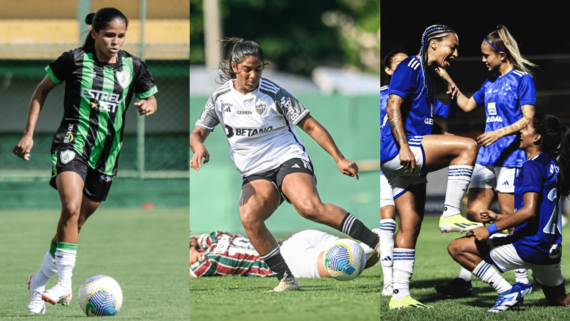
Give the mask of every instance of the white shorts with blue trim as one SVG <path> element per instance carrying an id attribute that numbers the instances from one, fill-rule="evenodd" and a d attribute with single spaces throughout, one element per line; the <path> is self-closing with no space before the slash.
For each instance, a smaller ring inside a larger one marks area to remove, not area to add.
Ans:
<path id="1" fill-rule="evenodd" d="M 484 165 L 476 164 L 474 168 L 469 188 L 480 188 L 493 189 L 498 192 L 505 193 L 514 193 L 514 186 L 515 178 L 518 173 L 519 168 L 511 167 L 486 166 Z"/>
<path id="2" fill-rule="evenodd" d="M 496 268 L 502 273 L 510 270 L 521 269 L 528 269 L 532 270 L 532 276 L 539 284 L 551 287 L 558 286 L 564 282 L 564 277 L 561 268 L 561 263 L 546 265 L 538 265 L 523 260 L 518 254 L 513 244 L 495 245 L 494 239 L 488 239 L 487 243 L 489 246 L 489 257 Z"/>
<path id="3" fill-rule="evenodd" d="M 417 164 L 414 172 L 400 164 L 399 154 L 391 160 L 381 164 L 381 169 L 383 174 L 386 178 L 392 190 L 392 196 L 394 200 L 406 192 L 410 186 L 413 186 L 427 183 L 427 179 L 422 175 L 422 171 L 425 161 L 425 154 L 421 145 L 421 139 L 418 144 L 413 143 L 410 140 L 410 149 L 414 156 Z"/>
<path id="4" fill-rule="evenodd" d="M 283 243 L 280 248 L 281 254 L 295 278 L 320 278 L 317 266 L 318 256 L 323 252 L 331 245 L 339 239 L 339 237 L 321 231 L 313 230 L 305 230 L 295 234 L 285 241 Z"/>
<path id="5" fill-rule="evenodd" d="M 381 208 L 388 205 L 394 206 L 394 199 L 392 193 L 392 188 L 388 180 L 384 175 L 385 174 L 381 173 L 380 182 L 381 180 L 380 193 L 380 208 Z"/>

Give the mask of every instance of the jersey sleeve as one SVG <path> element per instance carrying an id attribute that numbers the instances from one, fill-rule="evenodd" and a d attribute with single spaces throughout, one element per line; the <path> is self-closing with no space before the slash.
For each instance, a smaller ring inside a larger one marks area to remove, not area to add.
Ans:
<path id="1" fill-rule="evenodd" d="M 60 84 L 64 82 L 72 73 L 74 69 L 74 65 L 75 65 L 73 52 L 69 51 L 64 53 L 58 58 L 53 62 L 48 65 L 45 69 L 48 75 L 52 81 L 56 84 Z"/>
<path id="2" fill-rule="evenodd" d="M 410 95 L 414 93 L 417 88 L 417 75 L 419 67 L 418 65 L 415 69 L 405 64 L 400 63 L 396 68 L 392 76 L 390 84 L 390 88 L 389 95 L 394 94 L 399 96 L 405 99 Z"/>
<path id="3" fill-rule="evenodd" d="M 521 79 L 519 83 L 518 90 L 518 94 L 520 106 L 525 105 L 536 105 L 536 91 L 534 82 L 532 78 L 529 74 L 525 74 Z"/>
<path id="4" fill-rule="evenodd" d="M 297 125 L 305 116 L 309 114 L 309 110 L 302 105 L 299 101 L 288 92 L 286 90 L 281 88 L 277 95 L 276 107 L 279 113 L 284 116 L 287 120 L 294 125 Z"/>
<path id="5" fill-rule="evenodd" d="M 208 254 L 205 254 L 203 260 L 201 260 L 197 262 L 190 266 L 190 274 L 195 278 L 200 277 L 215 276 L 217 271 L 216 265 L 217 265 L 215 261 L 209 259 L 207 255 Z"/>
<path id="6" fill-rule="evenodd" d="M 528 161 L 522 166 L 521 170 L 523 174 L 523 178 L 521 186 L 521 193 L 531 192 L 535 192 L 540 193 L 543 187 L 545 178 L 545 172 L 544 168 L 539 162 L 535 161 Z"/>
<path id="7" fill-rule="evenodd" d="M 485 99 L 485 85 L 487 81 L 485 81 L 479 90 L 474 93 L 473 96 L 472 96 L 477 103 L 478 104 L 483 104 Z"/>
<path id="8" fill-rule="evenodd" d="M 144 99 L 150 97 L 154 95 L 158 92 L 157 87 L 152 76 L 150 72 L 143 61 L 140 61 L 140 69 L 137 80 L 135 86 L 135 91 L 134 89 L 135 94 L 138 99 Z"/>
<path id="9" fill-rule="evenodd" d="M 450 101 L 447 105 L 436 99 L 436 103 L 434 109 L 434 116 L 443 117 L 441 118 L 450 119 L 455 119 L 457 114 L 457 108 L 455 108 L 457 104 L 456 104 L 454 100 L 450 100 Z"/>
<path id="10" fill-rule="evenodd" d="M 216 102 L 215 102 L 213 97 L 210 97 L 205 106 L 200 116 L 194 125 L 205 130 L 212 132 L 214 131 L 214 127 L 218 125 L 220 121 L 217 114 L 215 110 L 215 106 Z"/>

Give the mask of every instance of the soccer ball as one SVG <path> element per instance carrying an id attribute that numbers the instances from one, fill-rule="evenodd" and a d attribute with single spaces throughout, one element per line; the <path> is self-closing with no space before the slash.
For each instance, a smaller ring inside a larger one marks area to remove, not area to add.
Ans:
<path id="1" fill-rule="evenodd" d="M 325 268 L 331 277 L 341 281 L 346 281 L 354 279 L 361 274 L 364 269 L 366 262 L 366 256 L 364 251 L 358 243 L 349 239 L 340 239 L 328 247 L 323 256 Z"/>
<path id="2" fill-rule="evenodd" d="M 117 314 L 121 308 L 123 300 L 122 290 L 117 282 L 111 277 L 103 275 L 97 275 L 90 278 L 80 287 L 78 297 L 81 308 L 87 316 L 113 316 Z"/>

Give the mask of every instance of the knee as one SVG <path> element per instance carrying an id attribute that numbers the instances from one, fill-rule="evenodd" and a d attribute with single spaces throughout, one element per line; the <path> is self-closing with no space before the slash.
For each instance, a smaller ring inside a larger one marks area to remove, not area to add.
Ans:
<path id="1" fill-rule="evenodd" d="M 467 139 L 464 150 L 465 154 L 470 158 L 471 158 L 475 159 L 478 150 L 477 146 L 478 146 L 476 141 L 471 139 Z"/>
<path id="2" fill-rule="evenodd" d="M 297 204 L 295 207 L 299 214 L 303 217 L 312 221 L 318 221 L 322 211 L 321 210 L 323 204 L 312 201 L 306 201 L 301 204 Z"/>
<path id="3" fill-rule="evenodd" d="M 478 222 L 480 222 L 481 221 L 479 213 L 472 209 L 468 209 L 467 213 L 466 214 L 466 218 L 471 221 Z"/>
<path id="4" fill-rule="evenodd" d="M 455 259 L 457 255 L 461 252 L 461 248 L 457 241 L 458 240 L 455 240 L 451 242 L 447 249 L 450 256 L 454 258 Z"/>
<path id="5" fill-rule="evenodd" d="M 75 202 L 71 201 L 73 202 L 68 202 L 63 205 L 62 208 L 62 216 L 68 219 L 74 217 L 78 218 L 80 213 L 81 205 L 79 202 Z"/>

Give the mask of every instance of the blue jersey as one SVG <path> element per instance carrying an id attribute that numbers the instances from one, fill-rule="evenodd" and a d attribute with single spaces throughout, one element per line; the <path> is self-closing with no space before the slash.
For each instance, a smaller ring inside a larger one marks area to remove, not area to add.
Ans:
<path id="1" fill-rule="evenodd" d="M 554 264 L 560 262 L 561 251 L 560 246 L 562 239 L 560 227 L 561 219 L 557 195 L 556 182 L 559 170 L 558 164 L 546 154 L 539 155 L 525 162 L 515 180 L 515 211 L 523 207 L 523 195 L 527 192 L 534 192 L 539 193 L 538 205 L 539 209 L 539 214 L 530 220 L 516 227 L 512 237 L 514 246 L 522 259 L 531 263 L 542 265 Z"/>
<path id="2" fill-rule="evenodd" d="M 452 101 L 448 106 L 434 99 L 432 90 L 431 79 L 427 74 L 427 87 L 422 90 L 423 86 L 424 76 L 421 69 L 419 59 L 414 56 L 410 56 L 401 62 L 396 68 L 392 77 L 390 86 L 385 86 L 381 93 L 381 163 L 391 160 L 398 155 L 399 149 L 393 137 L 391 128 L 387 121 L 386 112 L 388 96 L 392 94 L 402 97 L 404 100 L 400 107 L 401 116 L 403 120 L 405 133 L 410 146 L 419 146 L 424 135 L 428 135 L 432 133 L 433 121 L 433 116 L 439 116 L 445 118 L 453 118 L 456 113 L 455 109 L 451 107 Z"/>
<path id="3" fill-rule="evenodd" d="M 485 103 L 486 121 L 485 132 L 493 131 L 513 124 L 522 118 L 521 105 L 536 105 L 536 93 L 534 81 L 528 73 L 522 72 L 514 69 L 501 77 L 499 73 L 492 75 L 484 82 L 482 86 L 473 96 L 474 100 L 479 104 Z M 510 135 L 502 137 L 488 147 L 481 147 L 477 159 L 477 164 L 488 166 L 515 167 L 521 167 L 527 158 L 526 154 L 522 150 L 518 149 L 519 143 L 517 138 L 518 134 L 515 133 Z"/>

